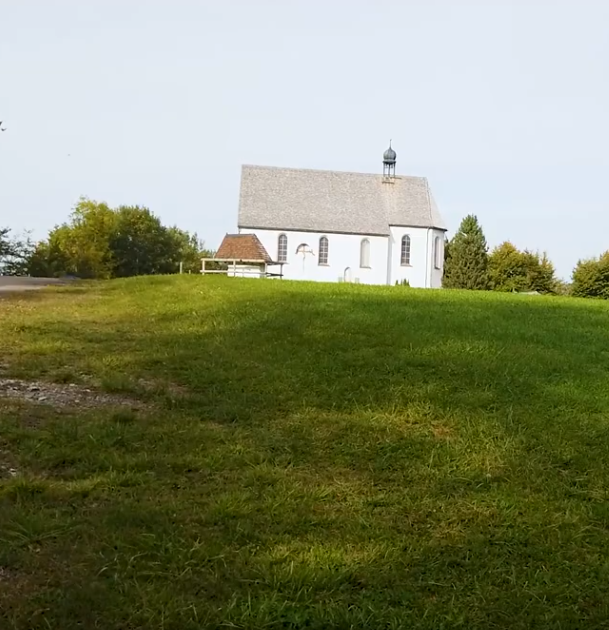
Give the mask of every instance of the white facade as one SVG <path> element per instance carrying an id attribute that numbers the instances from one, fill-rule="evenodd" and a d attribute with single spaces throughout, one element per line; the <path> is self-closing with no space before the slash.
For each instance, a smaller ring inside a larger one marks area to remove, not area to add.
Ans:
<path id="1" fill-rule="evenodd" d="M 389 236 L 370 236 L 358 234 L 320 233 L 288 230 L 256 229 L 240 228 L 239 234 L 255 234 L 273 260 L 281 262 L 284 257 L 283 275 L 284 279 L 334 282 L 358 282 L 363 284 L 392 285 L 407 279 L 411 287 L 424 288 L 440 288 L 442 283 L 444 248 L 444 230 L 432 228 L 390 226 Z M 322 238 L 327 239 L 327 264 L 324 260 Z M 280 247 L 279 242 L 283 234 L 287 240 L 287 247 Z M 320 246 L 322 254 L 320 265 Z"/>

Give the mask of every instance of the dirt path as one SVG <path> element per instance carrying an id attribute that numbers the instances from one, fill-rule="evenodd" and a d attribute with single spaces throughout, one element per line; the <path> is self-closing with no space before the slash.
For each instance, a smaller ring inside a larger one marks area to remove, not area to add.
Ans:
<path id="1" fill-rule="evenodd" d="M 73 280 L 67 279 L 45 278 L 22 277 L 4 276 L 0 276 L 0 294 L 5 293 L 10 293 L 37 290 L 50 286 L 61 286 L 69 284 Z"/>

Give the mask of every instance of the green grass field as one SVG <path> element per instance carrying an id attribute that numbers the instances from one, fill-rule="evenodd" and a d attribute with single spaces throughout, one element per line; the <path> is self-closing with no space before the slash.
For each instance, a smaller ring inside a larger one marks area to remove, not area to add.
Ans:
<path id="1" fill-rule="evenodd" d="M 145 401 L 142 411 L 120 411 L 107 407 L 71 412 L 0 398 L 0 462 L 18 472 L 0 477 L 0 628 L 26 630 L 122 629 L 186 630 L 223 628 L 486 629 L 609 629 L 609 305 L 596 301 L 502 295 L 182 276 L 118 281 L 0 299 L 0 358 L 5 376 L 68 383 L 87 383 Z"/>

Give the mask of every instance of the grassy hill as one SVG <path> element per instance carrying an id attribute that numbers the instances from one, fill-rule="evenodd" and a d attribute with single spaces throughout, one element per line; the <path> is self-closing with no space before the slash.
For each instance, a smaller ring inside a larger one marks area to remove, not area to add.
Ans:
<path id="1" fill-rule="evenodd" d="M 120 281 L 0 299 L 0 376 L 74 385 L 74 392 L 98 389 L 133 402 L 133 409 L 104 403 L 81 410 L 0 397 L 0 628 L 71 630 L 77 628 L 187 630 L 205 628 L 468 628 L 609 628 L 609 304 L 571 299 L 212 278 L 182 277 Z"/>

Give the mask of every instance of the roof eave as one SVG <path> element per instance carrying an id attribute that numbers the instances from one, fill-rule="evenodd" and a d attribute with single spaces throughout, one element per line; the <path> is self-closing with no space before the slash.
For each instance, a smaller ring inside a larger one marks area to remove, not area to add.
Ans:
<path id="1" fill-rule="evenodd" d="M 446 232 L 449 230 L 444 227 L 440 227 L 436 225 L 422 225 L 404 224 L 392 223 L 389 227 L 409 228 L 424 229 L 433 229 Z"/>

